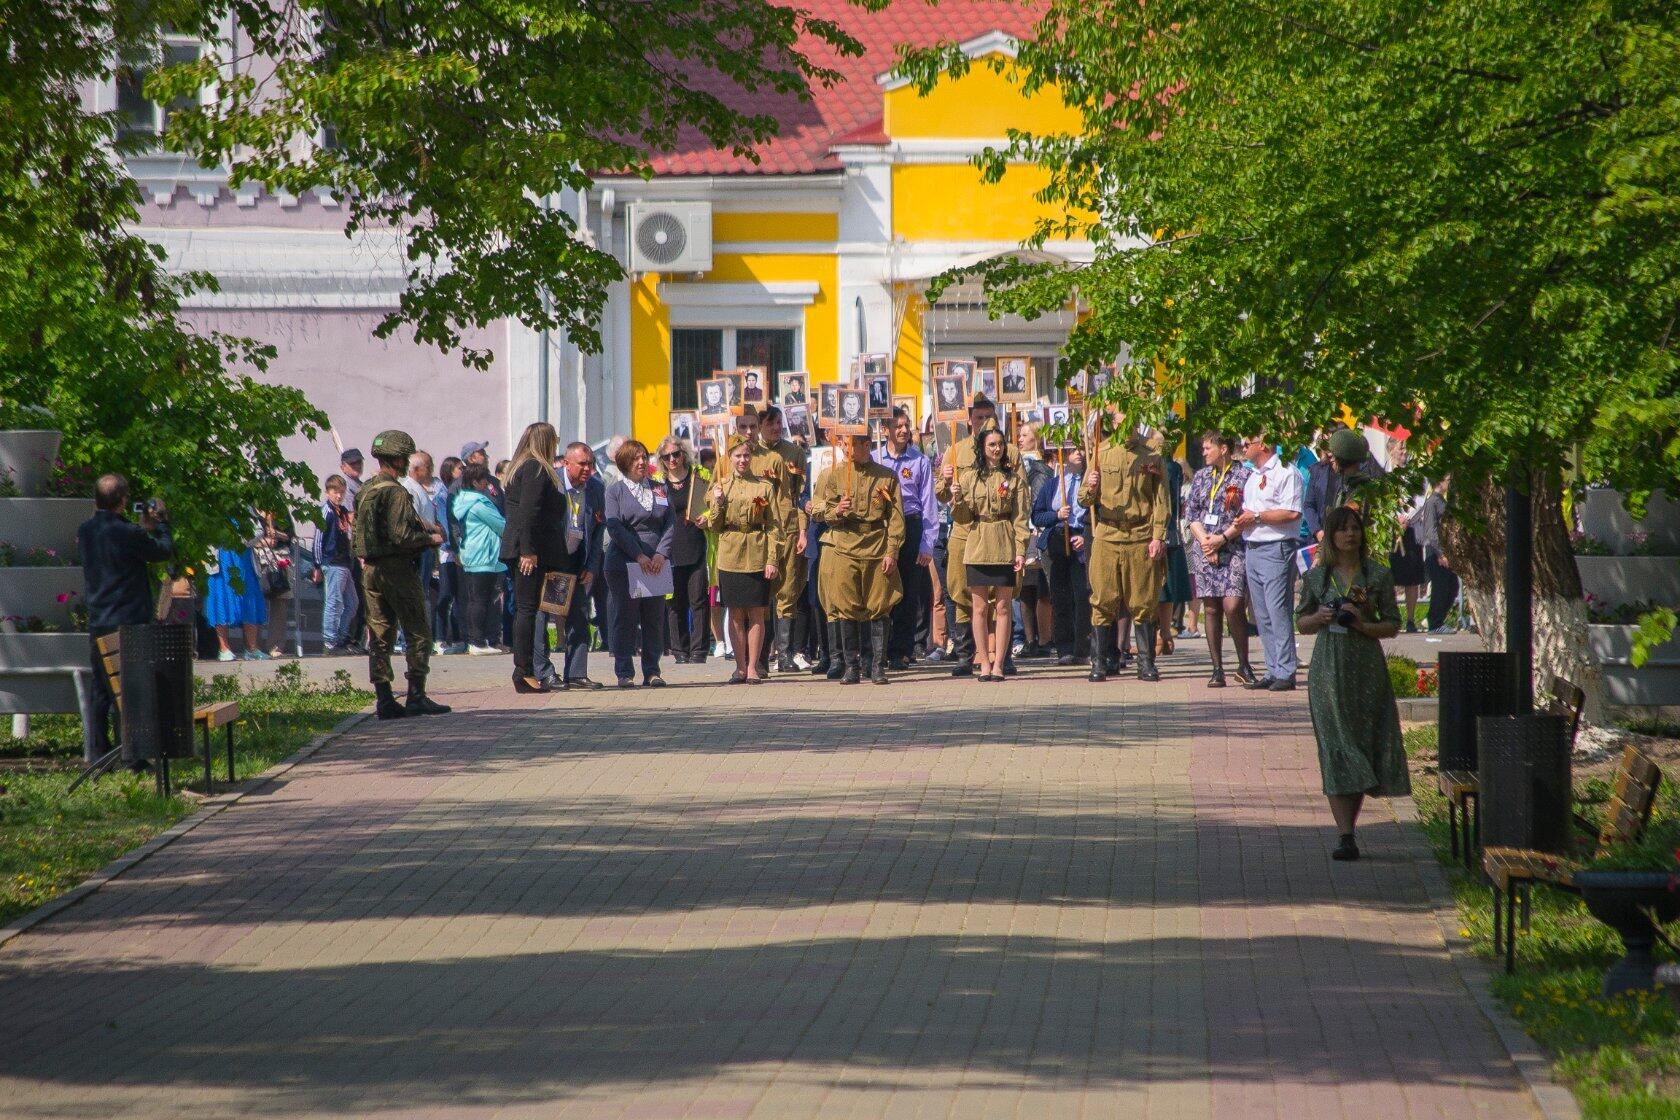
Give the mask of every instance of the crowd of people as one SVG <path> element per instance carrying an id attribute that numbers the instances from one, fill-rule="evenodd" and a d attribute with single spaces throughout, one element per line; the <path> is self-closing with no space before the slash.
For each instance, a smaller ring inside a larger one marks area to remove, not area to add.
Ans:
<path id="1" fill-rule="evenodd" d="M 417 556 L 431 654 L 510 655 L 518 690 L 594 689 L 588 655 L 604 650 L 619 688 L 663 686 L 662 664 L 733 660 L 732 682 L 751 684 L 795 672 L 880 683 L 918 663 L 992 684 L 1017 674 L 1016 659 L 1083 667 L 1094 683 L 1127 669 L 1152 682 L 1179 640 L 1205 638 L 1213 666 L 1206 685 L 1286 690 L 1296 686 L 1294 595 L 1302 550 L 1320 543 L 1328 514 L 1362 481 L 1382 473 L 1362 433 L 1337 427 L 1315 461 L 1285 460 L 1266 438 L 1202 433 L 1196 470 L 1164 451 L 1159 433 L 1122 432 L 1119 413 L 1110 415 L 1090 463 L 1082 446 L 1045 451 L 1036 425 L 1000 426 L 995 405 L 979 394 L 969 403 L 967 432 L 941 455 L 901 409 L 881 429 L 882 440 L 843 436 L 823 477 L 810 477 L 811 448 L 785 437 L 779 408 L 744 409 L 719 455 L 674 433 L 653 449 L 623 436 L 609 442 L 605 464 L 582 442 L 561 448 L 551 425 L 533 424 L 509 458 L 492 464 L 486 444 L 474 441 L 436 466 L 424 450 L 409 457 L 400 479 L 421 525 L 441 538 Z M 351 541 L 363 469 L 361 451 L 348 449 L 325 485 L 309 577 L 323 587 L 321 631 L 329 653 L 360 653 L 367 649 L 366 587 Z M 1428 594 L 1427 630 L 1446 631 L 1458 589 L 1439 547 L 1444 481 L 1408 508 L 1387 562 L 1407 607 L 1399 626 L 1417 630 L 1416 602 Z M 223 556 L 223 568 L 246 570 L 243 614 L 212 586 L 207 606 L 220 635 L 232 621 L 259 622 L 264 575 L 250 552 Z M 561 618 L 540 609 L 543 580 L 554 571 L 574 574 L 576 590 Z M 259 544 L 285 540 L 271 522 Z M 1257 672 L 1250 637 L 1263 648 Z"/>

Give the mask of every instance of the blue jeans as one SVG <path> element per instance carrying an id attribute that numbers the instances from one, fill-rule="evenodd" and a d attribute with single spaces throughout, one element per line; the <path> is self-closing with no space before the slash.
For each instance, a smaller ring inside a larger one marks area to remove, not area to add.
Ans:
<path id="1" fill-rule="evenodd" d="M 1296 676 L 1298 664 L 1294 635 L 1293 610 L 1293 587 L 1296 570 L 1297 541 L 1289 540 L 1246 544 L 1244 554 L 1248 595 L 1263 647 L 1267 672 L 1272 679 L 1289 680 Z"/>
<path id="2" fill-rule="evenodd" d="M 350 568 L 327 565 L 322 567 L 324 593 L 322 631 L 324 641 L 328 646 L 339 645 L 346 641 L 349 621 L 356 610 L 358 602 L 353 574 Z"/>

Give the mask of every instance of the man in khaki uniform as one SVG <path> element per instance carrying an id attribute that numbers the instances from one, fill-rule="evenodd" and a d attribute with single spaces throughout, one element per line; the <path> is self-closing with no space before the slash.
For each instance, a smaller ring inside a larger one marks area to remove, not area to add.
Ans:
<path id="1" fill-rule="evenodd" d="M 774 620 L 773 648 L 777 673 L 791 673 L 799 671 L 793 660 L 793 631 L 795 618 L 804 596 L 806 584 L 805 543 L 809 518 L 803 509 L 801 498 L 809 468 L 809 455 L 806 449 L 784 438 L 783 415 L 779 408 L 771 406 L 762 413 L 759 428 L 760 439 L 766 450 L 782 459 L 783 495 L 787 521 L 783 528 L 784 543 L 775 563 L 779 573 L 772 585 Z"/>
<path id="2" fill-rule="evenodd" d="M 1166 538 L 1169 503 L 1163 484 L 1164 465 L 1134 431 L 1122 443 L 1106 442 L 1090 463 L 1079 492 L 1079 502 L 1090 511 L 1092 538 L 1089 566 L 1092 611 L 1091 682 L 1107 680 L 1105 656 L 1114 640 L 1114 629 L 1122 605 L 1132 616 L 1138 635 L 1138 680 L 1155 681 L 1161 679 L 1154 663 L 1156 606 L 1165 575 Z M 1115 418 L 1123 425 L 1125 419 L 1116 412 Z"/>
<path id="3" fill-rule="evenodd" d="M 950 674 L 955 677 L 972 676 L 975 651 L 970 622 L 970 605 L 964 553 L 973 518 L 971 514 L 954 510 L 948 540 L 945 573 L 946 594 L 953 602 L 957 626 L 953 641 L 953 666 Z M 974 467 L 973 433 L 997 426 L 995 405 L 984 393 L 975 392 L 968 410 L 970 436 L 955 443 L 943 460 L 940 468 L 941 490 L 946 493 L 953 486 L 957 471 Z M 1021 463 L 1019 449 L 1012 445 L 1006 445 L 1006 457 L 1012 469 L 1019 469 Z M 1004 672 L 1012 674 L 1014 670 L 1013 655 L 1006 651 Z M 942 495 L 939 501 L 949 501 Z"/>
<path id="4" fill-rule="evenodd" d="M 813 491 L 811 516 L 827 526 L 819 572 L 819 594 L 830 623 L 831 647 L 843 651 L 846 667 L 842 684 L 859 684 L 863 630 L 867 627 L 871 643 L 871 680 L 886 685 L 886 619 L 903 592 L 896 561 L 904 532 L 897 475 L 871 460 L 868 436 L 843 437 L 840 446 L 849 459 L 826 470 Z"/>

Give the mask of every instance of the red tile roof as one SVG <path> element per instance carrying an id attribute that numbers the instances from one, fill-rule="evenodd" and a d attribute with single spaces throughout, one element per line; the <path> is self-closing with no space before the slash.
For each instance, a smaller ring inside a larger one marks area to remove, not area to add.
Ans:
<path id="1" fill-rule="evenodd" d="M 814 87 L 811 101 L 802 103 L 792 96 L 744 92 L 724 78 L 700 83 L 743 112 L 772 114 L 783 123 L 780 136 L 755 148 L 759 162 L 713 147 L 698 133 L 684 137 L 673 151 L 657 156 L 650 162 L 658 175 L 805 174 L 837 170 L 840 162 L 829 153 L 835 142 L 880 143 L 886 139 L 880 132 L 884 95 L 875 78 L 895 66 L 900 44 L 924 47 L 943 42 L 963 42 L 996 30 L 1020 37 L 1029 34 L 1046 5 L 1042 0 L 945 0 L 933 5 L 921 0 L 897 0 L 881 11 L 869 12 L 846 0 L 791 0 L 815 17 L 836 21 L 865 47 L 862 56 L 838 57 L 827 45 L 805 37 L 800 48 L 817 64 L 843 75 L 833 87 Z"/>

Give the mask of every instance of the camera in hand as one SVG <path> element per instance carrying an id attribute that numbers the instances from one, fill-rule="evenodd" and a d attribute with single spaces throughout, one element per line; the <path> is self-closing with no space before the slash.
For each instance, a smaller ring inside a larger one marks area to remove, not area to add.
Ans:
<path id="1" fill-rule="evenodd" d="M 1336 595 L 1327 598 L 1324 605 L 1333 612 L 1333 621 L 1335 625 L 1345 629 L 1353 629 L 1358 620 L 1358 613 L 1350 601 L 1342 596 Z"/>

